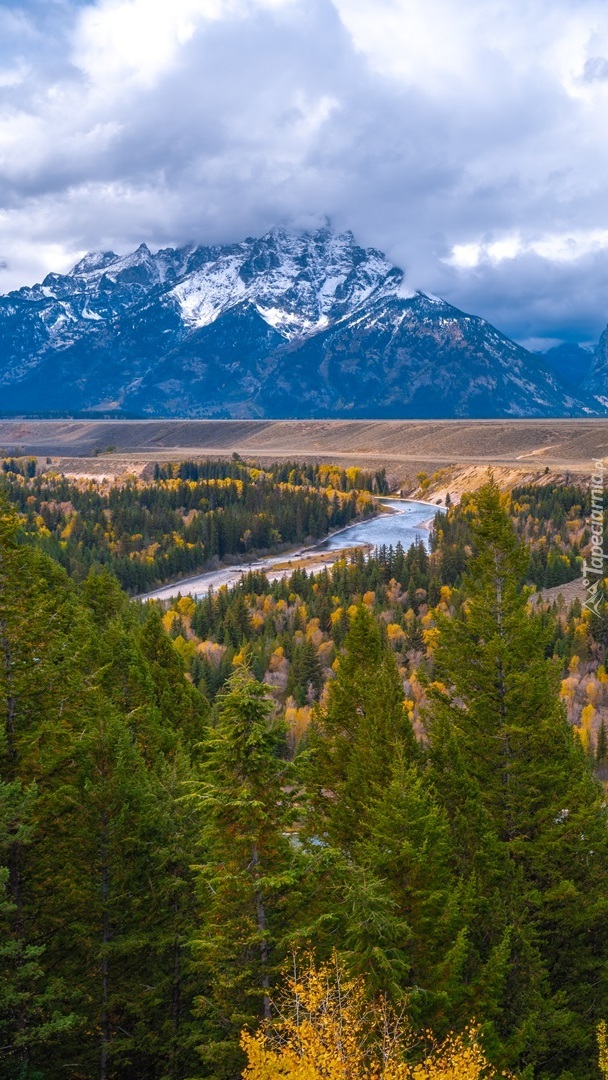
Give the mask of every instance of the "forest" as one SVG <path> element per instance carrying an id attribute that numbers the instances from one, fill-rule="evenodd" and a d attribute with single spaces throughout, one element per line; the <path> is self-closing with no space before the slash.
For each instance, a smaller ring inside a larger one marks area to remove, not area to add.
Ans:
<path id="1" fill-rule="evenodd" d="M 84 559 L 69 562 L 44 507 L 69 502 L 86 526 L 90 510 L 108 523 L 117 514 L 131 535 L 142 507 L 160 523 L 241 480 L 240 494 L 221 505 L 256 512 L 276 502 L 295 512 L 291 488 L 341 507 L 380 488 L 385 479 L 268 468 L 259 482 L 240 461 L 202 465 L 202 475 L 163 475 L 103 492 L 31 474 L 16 461 L 0 494 L 0 882 L 0 1055 L 6 1080 L 239 1080 L 472 1080 L 509 1075 L 525 1080 L 580 1080 L 608 1075 L 608 839 L 605 789 L 608 761 L 607 605 L 597 616 L 575 604 L 545 602 L 535 591 L 563 560 L 562 581 L 574 577 L 587 541 L 585 491 L 549 485 L 502 494 L 493 481 L 436 517 L 430 552 L 421 544 L 342 559 L 329 571 L 272 582 L 255 572 L 197 602 L 184 595 L 168 606 L 130 601 L 100 544 L 87 572 Z M 199 502 L 184 503 L 192 484 Z"/>
<path id="2" fill-rule="evenodd" d="M 239 460 L 157 464 L 149 480 L 127 477 L 119 481 L 66 478 L 51 469 L 37 475 L 35 459 L 7 457 L 0 461 L 0 489 L 22 514 L 25 534 L 64 567 L 73 578 L 83 581 L 92 568 L 107 567 L 130 595 L 144 592 L 175 578 L 210 569 L 231 557 L 252 558 L 267 551 L 280 551 L 285 546 L 310 542 L 374 512 L 373 495 L 388 491 L 385 473 L 318 465 L 303 466 L 288 462 L 265 468 Z"/>

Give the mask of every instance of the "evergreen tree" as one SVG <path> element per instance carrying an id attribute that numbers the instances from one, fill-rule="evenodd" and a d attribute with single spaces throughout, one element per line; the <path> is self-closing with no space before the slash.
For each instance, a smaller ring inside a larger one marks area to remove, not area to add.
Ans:
<path id="1" fill-rule="evenodd" d="M 247 668 L 239 665 L 230 678 L 225 693 L 218 703 L 215 724 L 207 734 L 204 758 L 204 780 L 200 794 L 207 818 L 202 842 L 206 864 L 200 868 L 200 891 L 203 915 L 195 950 L 205 988 L 198 1005 L 205 1041 L 201 1047 L 204 1064 L 214 1078 L 238 1076 L 242 1060 L 237 1041 L 241 1027 L 269 1015 L 269 993 L 282 962 L 288 928 L 288 897 L 297 880 L 297 858 L 287 836 L 293 813 L 288 787 L 290 767 L 281 756 L 285 745 L 285 725 L 272 717 L 273 705 L 265 686 L 254 679 Z"/>
<path id="2" fill-rule="evenodd" d="M 184 950 L 197 922 L 192 873 L 200 830 L 197 807 L 182 800 L 193 778 L 188 754 L 181 750 L 179 726 L 193 732 L 199 697 L 167 655 L 169 673 L 175 673 L 175 698 L 170 711 L 159 671 L 147 663 L 143 649 L 153 650 L 154 634 L 144 628 L 140 642 L 139 620 L 110 580 L 102 578 L 98 597 L 93 578 L 86 584 L 82 603 L 57 565 L 33 549 L 18 545 L 15 516 L 0 514 L 0 713 L 0 856 L 2 945 L 0 949 L 0 1026 L 8 1076 L 40 1078 L 61 1073 L 67 1060 L 84 1077 L 182 1080 L 193 1072 L 194 1033 L 188 1020 L 194 989 Z"/>
<path id="3" fill-rule="evenodd" d="M 19 521 L 0 496 L 0 923 L 3 931 L 0 952 L 0 1039 L 7 1062 L 7 1076 L 34 1077 L 33 1058 L 73 1025 L 75 1019 L 65 994 L 60 972 L 51 969 L 28 903 L 25 884 L 31 871 L 34 843 L 38 840 L 37 781 L 40 777 L 39 746 L 52 719 L 63 708 L 67 713 L 74 690 L 69 633 L 74 614 L 72 598 L 64 572 L 38 552 L 18 545 Z"/>
<path id="4" fill-rule="evenodd" d="M 598 733 L 596 751 L 595 757 L 597 765 L 601 767 L 606 765 L 608 758 L 608 735 L 604 718 L 602 718 Z"/>
<path id="5" fill-rule="evenodd" d="M 473 527 L 475 554 L 463 584 L 464 601 L 454 619 L 441 618 L 428 725 L 435 785 L 451 822 L 460 873 L 477 881 L 479 924 L 471 939 L 487 972 L 480 980 L 481 1012 L 490 1015 L 486 994 L 502 1012 L 495 1025 L 515 1064 L 536 1060 L 535 1077 L 586 1076 L 595 1022 L 608 1008 L 606 946 L 601 928 L 607 912 L 608 851 L 605 812 L 599 790 L 566 719 L 558 696 L 559 671 L 545 659 L 546 623 L 529 608 L 522 582 L 528 556 L 515 536 L 502 496 L 492 480 L 475 496 L 476 515 Z M 491 950 L 502 957 L 495 986 L 487 984 Z"/>
<path id="6" fill-rule="evenodd" d="M 316 710 L 309 741 L 312 762 L 307 779 L 311 790 L 314 809 L 312 828 L 321 836 L 344 851 L 349 851 L 366 832 L 370 809 L 389 781 L 395 755 L 401 753 L 409 761 L 417 756 L 416 740 L 404 704 L 403 686 L 392 652 L 371 614 L 364 605 L 359 605 L 354 613 L 346 640 L 344 654 L 338 658 L 336 676 L 329 686 L 326 705 Z"/>
<path id="7" fill-rule="evenodd" d="M 287 694 L 293 696 L 298 706 L 302 706 L 311 700 L 317 699 L 322 689 L 323 679 L 315 648 L 311 641 L 306 640 L 300 644 L 296 644 L 293 649 L 288 680 L 286 690 Z"/>
<path id="8" fill-rule="evenodd" d="M 143 624 L 138 630 L 137 641 L 152 680 L 153 700 L 163 719 L 163 723 L 179 733 L 183 744 L 187 746 L 195 753 L 198 744 L 203 737 L 209 711 L 208 702 L 184 677 L 183 665 L 162 625 L 160 614 L 156 607 L 148 606 Z"/>
<path id="9" fill-rule="evenodd" d="M 23 904 L 18 907 L 11 897 L 9 869 L 6 865 L 11 849 L 18 844 L 22 852 L 32 841 L 32 807 L 35 797 L 35 788 L 24 789 L 18 780 L 11 783 L 0 782 L 0 1057 L 2 1061 L 2 1075 L 8 1080 L 32 1080 L 40 1074 L 31 1060 L 41 1053 L 46 1056 L 50 1049 L 67 1039 L 77 1019 L 69 1010 L 69 996 L 60 976 L 47 971 L 44 947 L 27 940 Z"/>
<path id="10" fill-rule="evenodd" d="M 439 1034 L 448 1019 L 453 1023 L 452 1010 L 460 995 L 460 987 L 466 955 L 468 900 L 466 885 L 457 879 L 448 818 L 419 768 L 397 752 L 384 792 L 373 805 L 368 836 L 357 848 L 356 861 L 368 881 L 373 879 L 385 894 L 390 920 L 372 925 L 359 918 L 349 919 L 344 937 L 353 967 L 369 978 L 374 971 L 376 985 L 398 1002 L 406 999 L 411 1013 L 421 1026 L 432 1025 Z"/>
<path id="11" fill-rule="evenodd" d="M 197 922 L 191 868 L 201 827 L 192 807 L 187 814 L 183 800 L 193 776 L 187 760 L 173 739 L 170 762 L 158 745 L 149 761 L 156 734 L 155 723 L 147 735 L 143 724 L 148 710 L 140 709 L 138 728 L 93 684 L 82 703 L 77 723 L 62 726 L 53 742 L 46 747 L 36 809 L 40 824 L 35 858 L 29 868 L 27 903 L 37 911 L 36 926 L 50 964 L 63 972 L 79 1014 L 81 1029 L 61 1047 L 72 1063 L 101 1080 L 125 1074 L 136 1080 L 161 1076 L 182 1080 L 194 1065 L 188 1057 L 189 1040 L 183 1030 L 184 1009 L 191 1005 L 193 989 L 183 976 L 183 952 Z"/>

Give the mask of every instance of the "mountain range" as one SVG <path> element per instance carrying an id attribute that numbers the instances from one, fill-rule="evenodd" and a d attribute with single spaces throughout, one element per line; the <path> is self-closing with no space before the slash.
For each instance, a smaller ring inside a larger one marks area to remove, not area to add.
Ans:
<path id="1" fill-rule="evenodd" d="M 145 244 L 124 257 L 108 251 L 88 254 L 66 275 L 50 273 L 42 283 L 0 296 L 0 411 L 5 414 L 60 413 L 122 414 L 146 417 L 283 418 L 405 418 L 591 416 L 608 414 L 608 330 L 602 337 L 591 363 L 582 349 L 578 359 L 585 371 L 583 380 L 571 377 L 577 361 L 570 353 L 543 357 L 525 350 L 481 318 L 463 312 L 436 296 L 409 289 L 403 273 L 378 250 L 358 246 L 351 232 L 337 234 L 326 228 L 300 235 L 275 227 L 263 237 L 225 246 L 168 248 L 152 253 Z"/>

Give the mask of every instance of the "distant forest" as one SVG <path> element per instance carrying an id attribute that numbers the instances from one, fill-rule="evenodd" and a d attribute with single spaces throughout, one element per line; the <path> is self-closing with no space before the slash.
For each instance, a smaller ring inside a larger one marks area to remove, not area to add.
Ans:
<path id="1" fill-rule="evenodd" d="M 376 511 L 372 495 L 389 491 L 384 470 L 373 473 L 322 465 L 303 466 L 289 462 L 264 468 L 237 461 L 185 462 L 154 467 L 154 480 L 127 479 L 113 482 L 68 479 L 51 471 L 36 476 L 36 459 L 4 458 L 0 463 L 0 487 L 23 516 L 24 532 L 76 579 L 84 579 L 92 567 L 107 567 L 129 594 L 142 593 L 173 579 L 209 569 L 229 557 L 249 557 L 318 539 Z"/>

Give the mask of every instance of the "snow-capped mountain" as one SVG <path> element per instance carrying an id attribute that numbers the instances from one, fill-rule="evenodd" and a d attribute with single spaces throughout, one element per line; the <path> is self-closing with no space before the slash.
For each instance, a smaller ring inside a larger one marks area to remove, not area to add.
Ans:
<path id="1" fill-rule="evenodd" d="M 328 228 L 300 235 L 276 227 L 263 237 L 228 246 L 170 248 L 151 253 L 145 244 L 125 257 L 109 252 L 87 254 L 67 275 L 49 274 L 41 284 L 0 297 L 0 412 L 115 410 L 150 416 L 337 417 L 555 416 L 591 412 L 558 382 L 540 358 L 518 346 L 480 318 L 464 314 L 441 299 L 407 289 L 404 274 L 376 250 L 360 248 L 351 233 L 335 234 Z M 594 402 L 594 413 L 605 409 Z"/>

